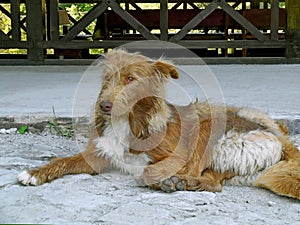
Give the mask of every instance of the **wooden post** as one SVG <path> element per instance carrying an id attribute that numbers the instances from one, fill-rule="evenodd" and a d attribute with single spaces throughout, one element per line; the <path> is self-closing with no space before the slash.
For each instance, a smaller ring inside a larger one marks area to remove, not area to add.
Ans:
<path id="1" fill-rule="evenodd" d="M 160 39 L 164 41 L 167 41 L 168 39 L 168 0 L 161 0 L 160 3 Z"/>
<path id="2" fill-rule="evenodd" d="M 246 39 L 246 32 L 247 32 L 245 28 L 243 26 L 242 28 L 242 38 L 243 40 Z M 247 57 L 247 48 L 242 48 L 242 57 Z M 246 2 L 242 2 L 242 11 L 244 12 L 246 9 Z M 251 9 L 253 6 L 254 5 L 251 5 Z"/>
<path id="3" fill-rule="evenodd" d="M 278 36 L 279 20 L 279 0 L 271 0 L 271 39 L 274 40 L 278 40 Z"/>
<path id="4" fill-rule="evenodd" d="M 58 8 L 58 4 L 57 0 L 49 0 L 49 20 L 50 39 L 51 40 L 58 40 L 59 38 L 59 19 Z"/>
<path id="5" fill-rule="evenodd" d="M 254 9 L 259 9 L 260 0 L 252 0 L 251 3 L 251 8 Z"/>
<path id="6" fill-rule="evenodd" d="M 44 59 L 44 50 L 38 47 L 38 43 L 42 41 L 43 41 L 44 31 L 44 16 L 45 2 L 42 0 L 38 0 L 34 1 L 30 0 L 26 0 L 26 12 L 27 22 L 26 20 L 27 28 L 27 41 L 32 43 L 33 47 L 28 49 L 27 54 L 27 56 L 28 60 L 37 61 L 43 61 Z"/>
<path id="7" fill-rule="evenodd" d="M 287 21 L 287 29 L 286 38 L 289 42 L 289 44 L 287 48 L 286 55 L 289 58 L 300 58 L 300 1 L 298 0 L 286 0 Z"/>
<path id="8" fill-rule="evenodd" d="M 19 41 L 21 40 L 20 23 L 20 1 L 18 0 L 11 0 L 11 16 L 12 34 L 12 39 L 15 41 Z"/>

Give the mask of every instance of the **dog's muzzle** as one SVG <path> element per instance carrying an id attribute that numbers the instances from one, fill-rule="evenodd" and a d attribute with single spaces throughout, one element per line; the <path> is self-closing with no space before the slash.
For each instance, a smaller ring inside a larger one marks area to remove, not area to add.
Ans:
<path id="1" fill-rule="evenodd" d="M 107 115 L 111 115 L 111 112 L 113 104 L 112 102 L 111 102 L 104 101 L 100 102 L 100 107 L 102 111 L 103 112 Z"/>

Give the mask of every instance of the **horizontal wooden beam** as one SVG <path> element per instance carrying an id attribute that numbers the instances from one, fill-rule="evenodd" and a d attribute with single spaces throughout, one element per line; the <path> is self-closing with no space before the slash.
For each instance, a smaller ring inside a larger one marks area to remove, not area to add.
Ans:
<path id="1" fill-rule="evenodd" d="M 177 43 L 187 48 L 193 49 L 208 48 L 250 48 L 248 49 L 255 48 L 262 48 L 260 49 L 267 48 L 284 48 L 286 47 L 288 43 L 284 40 L 275 41 L 271 40 L 262 41 L 254 40 L 236 40 L 232 41 L 220 40 L 201 41 L 193 40 L 183 40 L 179 42 L 177 42 Z"/>
<path id="2" fill-rule="evenodd" d="M 173 58 L 172 56 L 171 60 L 177 65 L 203 65 L 207 64 L 211 65 L 230 64 L 300 64 L 300 58 L 273 57 L 204 57 L 200 59 L 199 57 L 195 58 Z M 8 59 L 0 58 L 0 65 L 10 65 L 14 66 L 19 65 L 66 65 L 84 65 L 88 66 L 94 63 L 96 59 L 63 59 L 65 60 L 57 59 L 46 59 L 43 61 L 30 61 L 23 59 Z"/>
<path id="3" fill-rule="evenodd" d="M 32 48 L 34 47 L 33 42 L 27 41 L 22 41 L 6 40 L 1 40 L 0 43 L 0 48 L 4 49 L 15 48 L 25 49 Z"/>
<path id="4" fill-rule="evenodd" d="M 173 42 L 181 46 L 192 49 L 218 48 L 285 48 L 288 42 L 279 40 L 280 41 L 270 40 L 265 41 L 251 40 L 237 40 L 233 41 L 219 40 L 210 41 L 186 40 L 181 40 L 183 41 Z M 70 42 L 54 41 L 47 41 L 41 42 L 37 45 L 41 48 L 46 48 L 69 49 L 77 49 L 98 48 L 113 48 L 133 42 L 131 41 L 122 41 L 118 40 L 114 41 L 91 41 L 75 40 Z M 153 48 L 151 49 L 159 48 L 157 49 L 166 48 L 170 48 L 170 45 L 155 45 L 150 41 L 149 43 L 144 45 L 140 44 L 138 48 Z"/>
<path id="5" fill-rule="evenodd" d="M 38 43 L 38 46 L 42 48 L 47 48 L 66 49 L 79 49 L 98 48 L 113 48 L 117 47 L 121 45 L 127 44 L 133 42 L 131 41 L 93 41 L 77 40 L 74 40 L 70 41 L 66 41 L 68 42 L 60 41 L 46 41 Z"/>

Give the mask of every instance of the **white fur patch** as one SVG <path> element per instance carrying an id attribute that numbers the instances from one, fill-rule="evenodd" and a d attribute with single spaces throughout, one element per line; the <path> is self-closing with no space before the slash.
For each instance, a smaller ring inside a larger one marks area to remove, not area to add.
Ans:
<path id="1" fill-rule="evenodd" d="M 130 128 L 127 120 L 117 120 L 108 125 L 105 129 L 102 136 L 94 140 L 95 144 L 100 156 L 104 157 L 110 161 L 111 165 L 123 171 L 123 172 L 127 172 L 135 176 L 139 176 L 143 173 L 144 169 L 150 161 L 150 160 L 145 153 L 140 154 L 138 155 L 129 153 L 129 140 Z"/>
<path id="2" fill-rule="evenodd" d="M 167 108 L 169 107 L 165 105 L 161 107 L 165 108 L 161 112 L 154 115 L 152 115 L 152 117 L 150 121 L 149 120 L 149 125 L 148 129 L 150 134 L 157 132 L 161 132 L 167 125 L 167 122 L 170 117 L 171 117 L 171 113 L 169 108 Z"/>
<path id="3" fill-rule="evenodd" d="M 238 176 L 243 177 L 245 184 L 249 185 L 249 180 L 254 181 L 254 177 L 250 178 L 256 174 L 256 173 L 265 169 L 273 165 L 278 162 L 281 158 L 282 150 L 282 144 L 276 137 L 273 133 L 268 132 L 259 130 L 249 132 L 245 133 L 238 133 L 234 131 L 230 131 L 220 139 L 214 148 L 212 168 L 215 170 L 222 173 L 227 172 L 234 172 Z"/>
<path id="4" fill-rule="evenodd" d="M 37 179 L 33 176 L 32 176 L 27 172 L 29 171 L 25 171 L 21 172 L 18 176 L 18 182 L 19 182 L 24 185 L 32 185 L 36 186 L 37 184 Z"/>
<path id="5" fill-rule="evenodd" d="M 230 179 L 224 181 L 223 184 L 223 185 L 234 186 L 253 186 L 259 175 L 260 175 L 264 172 L 258 172 L 253 174 L 244 176 L 236 176 Z"/>

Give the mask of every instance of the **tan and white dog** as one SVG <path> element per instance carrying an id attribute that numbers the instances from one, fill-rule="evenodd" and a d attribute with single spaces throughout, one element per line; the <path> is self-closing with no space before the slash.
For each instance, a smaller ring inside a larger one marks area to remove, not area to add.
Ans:
<path id="1" fill-rule="evenodd" d="M 86 150 L 74 156 L 54 159 L 49 164 L 39 168 L 22 172 L 18 177 L 19 182 L 24 185 L 39 185 L 67 174 L 77 174 L 82 173 L 95 174 L 103 172 L 107 168 L 112 166 L 135 176 L 140 184 L 169 192 L 179 190 L 192 190 L 221 191 L 224 184 L 249 185 L 266 188 L 280 195 L 300 199 L 300 154 L 298 150 L 288 138 L 286 128 L 279 125 L 265 114 L 257 110 L 246 108 L 225 107 L 196 102 L 185 106 L 175 106 L 166 101 L 164 95 L 164 85 L 169 78 L 177 79 L 179 74 L 175 66 L 162 60 L 154 61 L 142 55 L 129 53 L 123 50 L 114 50 L 106 54 L 104 66 L 102 88 L 95 106 L 94 123 Z"/>

